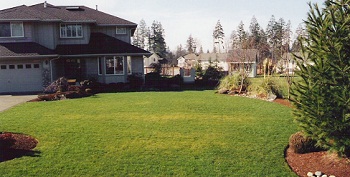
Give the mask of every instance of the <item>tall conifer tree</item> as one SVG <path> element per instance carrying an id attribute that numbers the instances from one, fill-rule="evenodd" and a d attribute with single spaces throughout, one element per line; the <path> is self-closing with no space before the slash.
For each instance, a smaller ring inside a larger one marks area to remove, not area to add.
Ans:
<path id="1" fill-rule="evenodd" d="M 302 38 L 300 42 L 302 52 L 301 56 L 296 56 L 299 69 L 301 70 L 296 73 L 303 79 L 295 83 L 295 87 L 291 90 L 293 95 L 292 100 L 295 107 L 294 112 L 295 118 L 300 127 L 307 135 L 316 140 L 318 145 L 336 152 L 341 156 L 350 156 L 350 35 L 350 0 L 325 0 L 325 8 L 320 9 L 317 4 L 309 4 L 310 8 L 306 22 L 306 28 L 308 35 L 308 39 Z"/>

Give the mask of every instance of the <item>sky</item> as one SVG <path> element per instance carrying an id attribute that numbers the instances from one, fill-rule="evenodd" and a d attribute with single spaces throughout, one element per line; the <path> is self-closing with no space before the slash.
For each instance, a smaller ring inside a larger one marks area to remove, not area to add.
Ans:
<path id="1" fill-rule="evenodd" d="M 47 0 L 48 3 L 54 5 L 83 5 L 95 9 L 97 4 L 98 10 L 130 21 L 138 24 L 143 19 L 148 27 L 152 26 L 153 21 L 157 21 L 161 23 L 165 32 L 165 41 L 170 50 L 174 51 L 181 43 L 184 48 L 186 46 L 186 42 L 190 35 L 198 41 L 198 46 L 202 46 L 205 52 L 213 49 L 213 30 L 219 19 L 227 39 L 228 39 L 234 29 L 235 31 L 242 20 L 247 31 L 251 20 L 254 15 L 261 27 L 265 30 L 272 15 L 274 15 L 276 20 L 283 18 L 286 22 L 290 19 L 293 33 L 300 23 L 307 18 L 307 14 L 309 10 L 308 2 L 315 3 L 321 6 L 325 0 Z M 2 0 L 0 4 L 0 9 L 4 9 L 18 6 L 23 4 L 28 6 L 44 2 L 44 0 Z"/>

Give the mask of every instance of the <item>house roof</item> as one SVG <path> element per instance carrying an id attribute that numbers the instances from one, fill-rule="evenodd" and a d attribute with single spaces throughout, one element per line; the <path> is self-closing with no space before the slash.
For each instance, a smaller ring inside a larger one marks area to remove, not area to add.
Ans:
<path id="1" fill-rule="evenodd" d="M 18 43 L 0 43 L 0 58 L 11 57 L 20 57 L 39 56 L 53 56 L 57 55 L 54 51 L 40 45 L 36 43 L 32 42 L 22 42 Z"/>
<path id="2" fill-rule="evenodd" d="M 198 60 L 205 61 L 214 61 L 216 60 L 225 62 L 227 58 L 227 53 L 201 53 L 198 58 Z"/>
<path id="3" fill-rule="evenodd" d="M 103 12 L 84 6 L 55 6 L 47 3 L 45 8 L 44 3 L 34 5 L 30 6 L 23 5 L 7 9 L 0 10 L 0 21 L 16 21 L 14 20 L 23 21 L 46 21 L 53 22 L 51 21 L 64 22 L 94 23 L 103 26 L 113 25 L 130 26 L 136 26 L 136 24 L 132 22 L 126 20 Z"/>
<path id="4" fill-rule="evenodd" d="M 91 33 L 90 41 L 89 44 L 78 44 L 62 45 L 58 45 L 55 50 L 52 50 L 40 45 L 40 44 L 32 42 L 8 43 L 0 43 L 0 58 L 23 57 L 29 57 L 52 56 L 59 56 L 57 55 L 66 56 L 77 56 L 100 55 L 124 55 L 128 54 L 137 55 L 150 55 L 149 52 L 139 48 L 130 44 L 109 36 L 102 33 Z"/>
<path id="5" fill-rule="evenodd" d="M 194 60 L 204 62 L 213 61 L 217 60 L 220 62 L 256 62 L 256 60 L 258 56 L 258 50 L 254 49 L 245 49 L 247 50 L 239 49 L 234 49 L 236 50 L 231 50 L 227 53 L 202 53 L 198 55 L 191 53 L 193 54 L 188 54 L 182 57 L 185 59 L 185 62 L 190 63 Z"/>
<path id="6" fill-rule="evenodd" d="M 248 62 L 253 63 L 257 61 L 258 55 L 258 50 L 256 49 L 233 49 L 235 50 L 230 50 L 227 54 L 227 62 L 234 62 L 232 63 L 239 62 Z"/>
<path id="7" fill-rule="evenodd" d="M 139 48 L 130 44 L 117 39 L 102 33 L 91 33 L 89 44 L 76 44 L 62 45 L 58 45 L 55 51 L 57 54 L 62 55 L 96 55 L 107 54 L 105 55 L 111 54 L 109 55 L 118 54 L 123 54 L 150 55 L 150 53 L 149 52 Z"/>

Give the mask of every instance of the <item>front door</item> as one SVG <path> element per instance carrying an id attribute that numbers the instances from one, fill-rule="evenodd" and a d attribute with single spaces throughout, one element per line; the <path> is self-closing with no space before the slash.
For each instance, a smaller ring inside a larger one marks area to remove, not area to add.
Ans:
<path id="1" fill-rule="evenodd" d="M 82 64 L 80 59 L 67 59 L 64 61 L 64 65 L 65 77 L 68 79 L 76 79 L 77 81 L 81 81 L 82 79 L 83 74 L 82 71 Z"/>

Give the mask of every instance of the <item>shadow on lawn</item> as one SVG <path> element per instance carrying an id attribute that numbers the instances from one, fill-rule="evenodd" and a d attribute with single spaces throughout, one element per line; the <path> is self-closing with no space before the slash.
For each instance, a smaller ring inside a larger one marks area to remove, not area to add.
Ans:
<path id="1" fill-rule="evenodd" d="M 23 156 L 36 157 L 40 157 L 41 152 L 39 151 L 28 150 L 16 149 L 1 149 L 0 152 L 0 163 L 11 160 L 18 158 L 25 157 Z"/>

